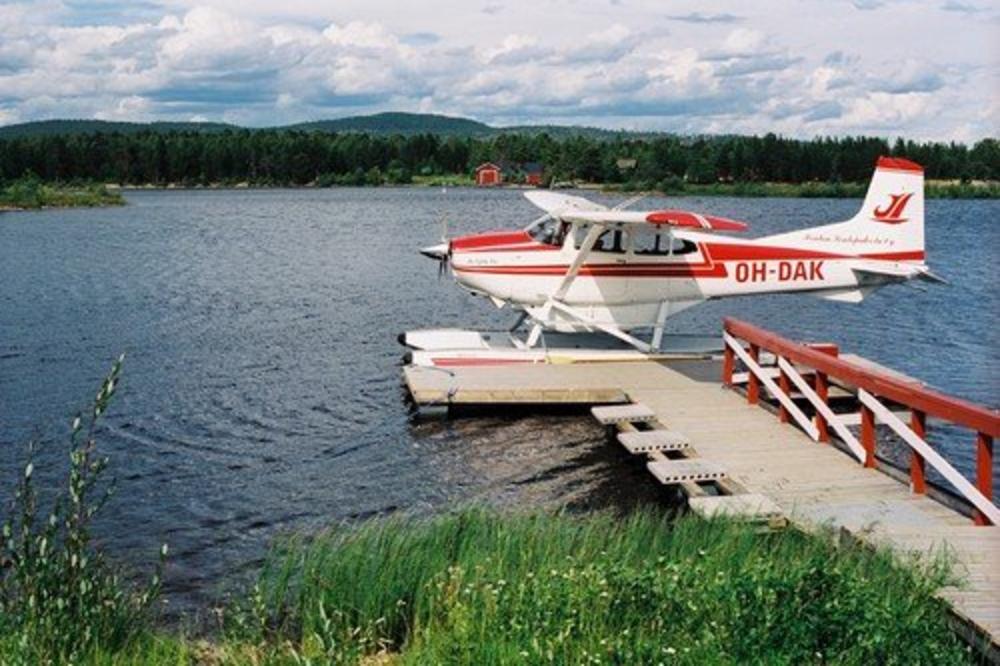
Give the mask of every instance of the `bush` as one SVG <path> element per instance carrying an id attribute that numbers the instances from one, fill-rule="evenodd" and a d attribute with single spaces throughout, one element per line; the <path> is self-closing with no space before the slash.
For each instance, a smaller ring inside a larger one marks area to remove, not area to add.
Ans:
<path id="1" fill-rule="evenodd" d="M 131 591 L 103 554 L 91 544 L 91 523 L 111 495 L 115 484 L 103 480 L 109 459 L 97 454 L 94 430 L 116 392 L 123 358 L 117 359 L 89 410 L 73 418 L 69 443 L 69 467 L 63 486 L 46 513 L 41 509 L 35 483 L 35 442 L 29 444 L 26 464 L 0 528 L 0 652 L 4 664 L 76 663 L 97 651 L 117 651 L 143 631 L 158 591 L 166 546 L 161 549 L 160 563 L 150 582 L 140 591 Z"/>

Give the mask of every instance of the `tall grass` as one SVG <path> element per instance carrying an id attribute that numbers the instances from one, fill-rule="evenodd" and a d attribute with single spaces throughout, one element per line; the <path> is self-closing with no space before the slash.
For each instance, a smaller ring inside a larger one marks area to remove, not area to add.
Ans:
<path id="1" fill-rule="evenodd" d="M 105 477 L 108 460 L 96 451 L 95 429 L 118 387 L 123 357 L 118 358 L 89 409 L 73 418 L 67 450 L 70 462 L 61 489 L 44 510 L 35 485 L 35 443 L 29 443 L 27 461 L 10 502 L 0 520 L 0 664 L 76 663 L 96 651 L 118 651 L 146 627 L 151 607 L 160 587 L 159 569 L 147 586 L 137 590 L 126 584 L 101 551 L 92 544 L 91 524 L 115 489 Z M 161 565 L 167 549 L 161 549 Z"/>
<path id="2" fill-rule="evenodd" d="M 622 520 L 609 514 L 582 516 L 543 514 L 500 515 L 480 509 L 421 521 L 394 519 L 287 541 L 272 554 L 246 606 L 229 621 L 228 641 L 261 646 L 255 657 L 269 661 L 350 662 L 372 654 L 391 653 L 399 663 L 427 664 L 582 663 L 898 663 L 960 663 L 969 659 L 966 649 L 948 628 L 945 607 L 932 594 L 945 580 L 945 569 L 936 563 L 904 567 L 886 553 L 868 551 L 794 533 L 760 534 L 748 526 L 687 518 L 673 523 L 654 511 L 642 511 Z"/>

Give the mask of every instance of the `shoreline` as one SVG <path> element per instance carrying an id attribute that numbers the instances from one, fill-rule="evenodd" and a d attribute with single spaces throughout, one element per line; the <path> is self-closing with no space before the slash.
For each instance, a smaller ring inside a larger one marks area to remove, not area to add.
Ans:
<path id="1" fill-rule="evenodd" d="M 128 205 L 122 193 L 148 191 L 221 191 L 282 189 L 299 190 L 335 189 L 345 187 L 368 188 L 392 187 L 399 188 L 441 188 L 523 190 L 546 189 L 519 183 L 504 184 L 479 188 L 472 181 L 445 176 L 441 177 L 422 177 L 417 182 L 370 185 L 302 184 L 225 183 L 221 182 L 190 185 L 171 183 L 161 185 L 148 183 L 139 185 L 110 183 L 78 186 L 19 181 L 0 191 L 0 214 L 60 209 L 115 207 Z M 667 188 L 639 188 L 630 183 L 595 183 L 575 182 L 551 189 L 577 189 L 611 194 L 676 197 L 795 198 L 862 199 L 868 184 L 852 183 L 783 183 L 779 182 L 749 183 L 678 184 Z M 976 200 L 1000 200 L 1000 183 L 991 181 L 970 183 L 943 181 L 928 181 L 925 186 L 925 199 Z"/>
<path id="2" fill-rule="evenodd" d="M 453 188 L 495 190 L 573 189 L 594 191 L 603 193 L 656 196 L 709 196 L 753 198 L 864 198 L 868 183 L 794 183 L 774 182 L 750 183 L 685 184 L 681 187 L 664 189 L 631 187 L 629 183 L 592 183 L 582 182 L 547 188 L 516 183 L 479 187 L 470 180 L 461 182 L 446 178 L 440 180 L 430 179 L 418 182 L 371 185 L 267 184 L 259 183 L 217 183 L 186 185 L 173 183 L 162 185 L 151 184 L 133 185 L 107 184 L 107 189 L 114 191 L 168 191 L 267 190 L 273 189 L 312 190 L 351 188 Z M 1000 182 L 990 182 L 967 184 L 939 181 L 928 181 L 925 186 L 926 199 L 1000 199 Z"/>

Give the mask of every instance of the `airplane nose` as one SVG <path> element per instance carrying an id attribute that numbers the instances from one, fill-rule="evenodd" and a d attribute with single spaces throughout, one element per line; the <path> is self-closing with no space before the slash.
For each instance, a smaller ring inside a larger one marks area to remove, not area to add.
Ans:
<path id="1" fill-rule="evenodd" d="M 439 260 L 446 259 L 449 248 L 449 243 L 441 243 L 436 245 L 425 247 L 420 249 L 419 252 L 426 257 Z"/>

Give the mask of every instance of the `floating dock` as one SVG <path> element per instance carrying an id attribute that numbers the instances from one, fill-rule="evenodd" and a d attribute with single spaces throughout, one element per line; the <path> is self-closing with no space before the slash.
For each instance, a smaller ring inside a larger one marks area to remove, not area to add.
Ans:
<path id="1" fill-rule="evenodd" d="M 441 368 L 406 366 L 405 382 L 416 403 L 424 406 L 576 404 L 593 408 L 594 417 L 629 451 L 643 460 L 656 481 L 682 489 L 692 510 L 704 515 L 727 514 L 778 526 L 786 522 L 805 531 L 833 533 L 876 547 L 888 547 L 903 555 L 948 552 L 962 582 L 940 592 L 953 611 L 957 628 L 993 662 L 1000 656 L 1000 511 L 992 501 L 993 440 L 1000 432 L 1000 413 L 932 391 L 916 380 L 856 357 L 842 356 L 834 345 L 802 345 L 736 320 L 725 320 L 723 359 L 554 364 L 539 363 Z M 966 479 L 926 442 L 926 432 L 938 420 L 968 429 L 977 460 L 975 480 Z M 890 466 L 879 446 L 879 435 L 892 430 L 897 445 L 909 450 L 909 471 Z M 927 478 L 929 465 L 944 482 L 939 486 Z"/>

